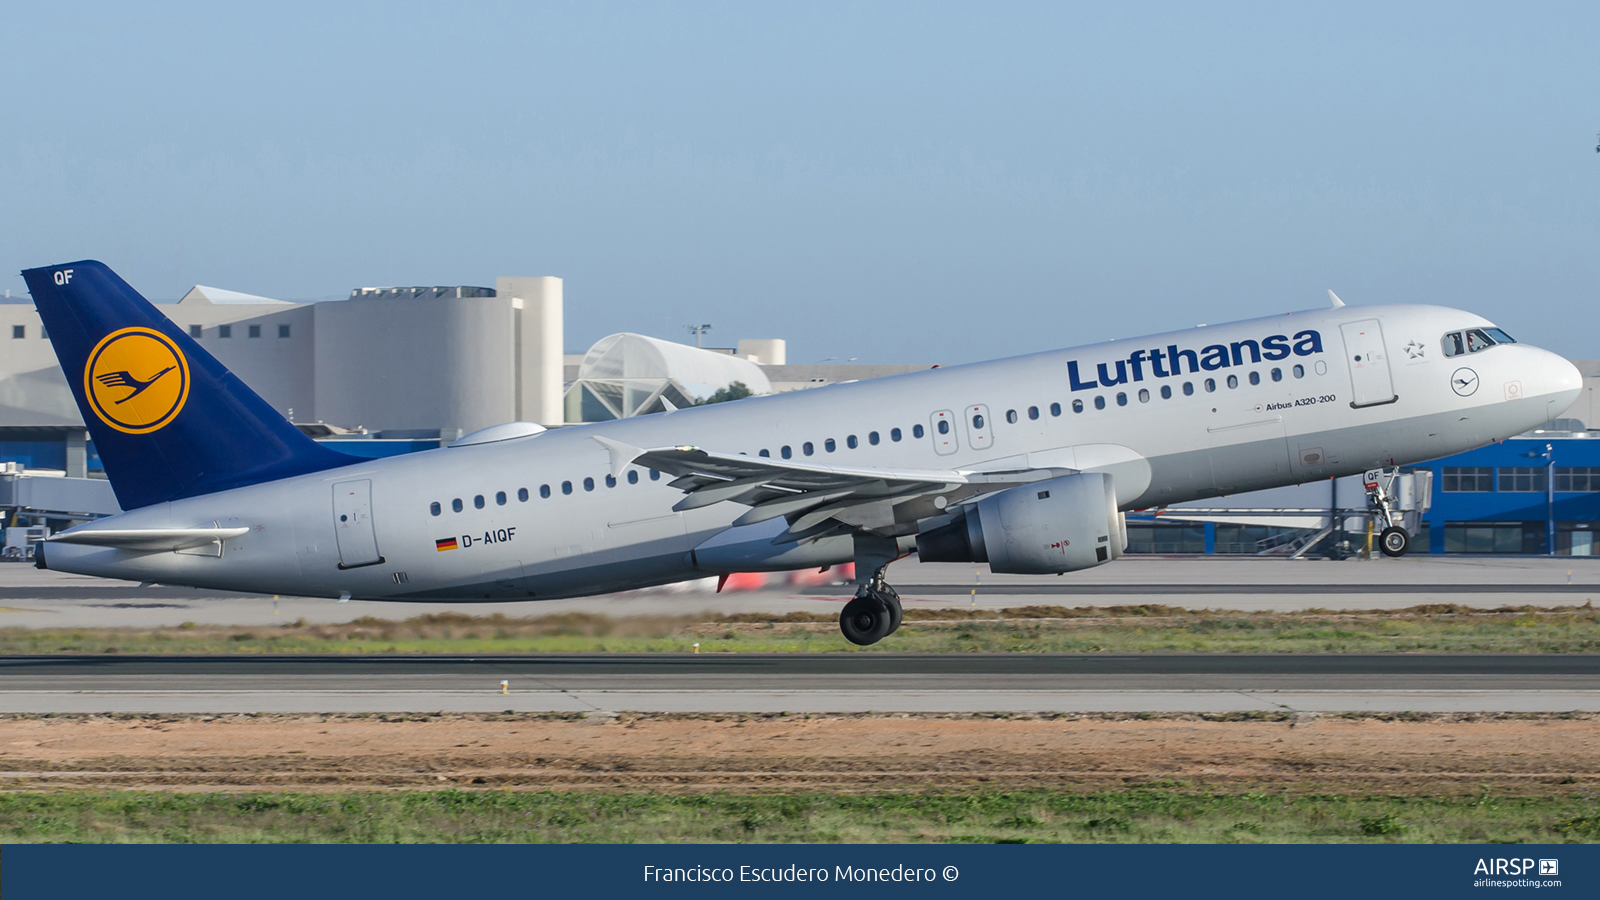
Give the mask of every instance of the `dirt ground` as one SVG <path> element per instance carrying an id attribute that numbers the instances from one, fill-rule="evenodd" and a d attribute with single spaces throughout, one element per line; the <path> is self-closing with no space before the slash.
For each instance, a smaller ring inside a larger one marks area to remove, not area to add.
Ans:
<path id="1" fill-rule="evenodd" d="M 943 715 L 851 716 L 628 716 L 593 719 L 543 716 L 453 715 L 419 717 L 420 716 L 20 717 L 0 720 L 0 789 L 315 790 L 440 787 L 507 789 L 592 789 L 734 792 L 1042 788 L 1093 790 L 1175 782 L 1192 789 L 1433 794 L 1506 787 L 1532 796 L 1600 781 L 1600 716 L 1435 716 L 1398 719 L 1317 717 L 1232 721 L 1194 716 L 1144 718 L 1123 716 L 991 717 Z"/>

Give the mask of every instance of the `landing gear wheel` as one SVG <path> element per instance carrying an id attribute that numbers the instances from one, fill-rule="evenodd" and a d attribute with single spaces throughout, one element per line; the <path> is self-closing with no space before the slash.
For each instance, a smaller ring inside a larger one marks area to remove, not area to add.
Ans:
<path id="1" fill-rule="evenodd" d="M 894 603 L 887 602 L 879 596 L 870 593 L 856 596 L 844 606 L 840 619 L 841 631 L 846 639 L 855 644 L 865 646 L 878 642 L 892 632 L 895 624 L 894 610 L 899 606 L 897 597 Z"/>
<path id="2" fill-rule="evenodd" d="M 893 634 L 901 626 L 903 619 L 903 608 L 897 592 L 892 588 L 885 585 L 879 595 L 889 608 L 891 612 L 891 625 L 888 634 Z"/>
<path id="3" fill-rule="evenodd" d="M 1380 534 L 1379 543 L 1381 551 L 1384 555 L 1397 558 L 1403 556 L 1409 551 L 1411 536 L 1404 528 L 1397 526 L 1391 526 L 1384 529 Z"/>

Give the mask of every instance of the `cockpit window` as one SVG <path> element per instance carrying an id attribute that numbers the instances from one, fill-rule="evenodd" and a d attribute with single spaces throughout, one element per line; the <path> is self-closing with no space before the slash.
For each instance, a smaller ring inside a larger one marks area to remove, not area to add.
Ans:
<path id="1" fill-rule="evenodd" d="M 1508 344 L 1517 342 L 1505 332 L 1497 328 L 1488 328 L 1483 330 L 1498 344 Z"/>
<path id="2" fill-rule="evenodd" d="M 1477 352 L 1486 349 L 1495 343 L 1482 329 L 1472 329 L 1466 332 L 1467 343 L 1469 352 Z"/>
<path id="3" fill-rule="evenodd" d="M 1444 353 L 1446 357 L 1451 357 L 1460 355 L 1466 352 L 1465 348 L 1464 335 L 1460 332 L 1455 332 L 1444 335 L 1443 341 Z"/>

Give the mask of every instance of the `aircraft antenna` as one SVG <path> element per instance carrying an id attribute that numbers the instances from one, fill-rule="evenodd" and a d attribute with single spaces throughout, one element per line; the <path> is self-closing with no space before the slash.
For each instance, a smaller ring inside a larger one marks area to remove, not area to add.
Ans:
<path id="1" fill-rule="evenodd" d="M 1331 301 L 1330 308 L 1340 308 L 1345 306 L 1345 304 L 1331 289 L 1327 291 Z"/>

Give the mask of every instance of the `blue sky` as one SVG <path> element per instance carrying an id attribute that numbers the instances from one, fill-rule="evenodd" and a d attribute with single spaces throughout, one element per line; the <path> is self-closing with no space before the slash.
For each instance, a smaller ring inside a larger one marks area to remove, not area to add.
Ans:
<path id="1" fill-rule="evenodd" d="M 1431 301 L 1484 313 L 1518 337 L 1576 358 L 1600 358 L 1600 153 L 1600 4 L 916 4 L 30 4 L 8 7 L 1 87 L 0 286 L 22 293 L 21 268 L 86 257 L 103 259 L 152 299 L 172 299 L 195 282 L 288 299 L 341 296 L 360 284 L 492 284 L 496 274 L 550 274 L 565 277 L 568 353 L 621 329 L 687 341 L 682 324 L 712 322 L 711 345 L 746 337 L 787 337 L 792 360 L 953 363 L 1326 304 L 1328 287 L 1352 304 Z"/>

